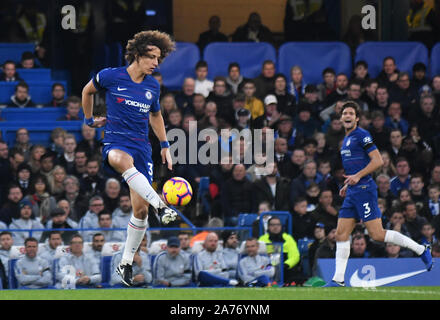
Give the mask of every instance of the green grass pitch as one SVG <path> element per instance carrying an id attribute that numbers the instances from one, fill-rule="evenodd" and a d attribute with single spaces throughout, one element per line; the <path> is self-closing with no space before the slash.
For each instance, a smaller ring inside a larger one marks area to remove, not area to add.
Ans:
<path id="1" fill-rule="evenodd" d="M 0 291 L 0 300 L 440 300 L 440 287 L 379 287 L 374 289 L 352 288 L 327 288 L 296 287 L 292 288 L 224 288 L 160 289 L 97 289 L 63 290 L 6 290 Z"/>

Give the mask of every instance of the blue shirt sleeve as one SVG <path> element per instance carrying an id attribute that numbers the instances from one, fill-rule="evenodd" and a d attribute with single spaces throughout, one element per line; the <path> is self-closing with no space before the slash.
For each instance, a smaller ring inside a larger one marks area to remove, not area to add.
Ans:
<path id="1" fill-rule="evenodd" d="M 92 80 L 94 85 L 96 89 L 100 90 L 108 88 L 111 85 L 113 77 L 112 76 L 112 68 L 105 68 L 99 72 L 94 76 Z"/>
<path id="2" fill-rule="evenodd" d="M 368 131 L 366 131 L 361 134 L 361 144 L 364 150 L 368 153 L 369 153 L 372 151 L 377 149 L 377 148 L 373 142 L 373 140 L 371 136 Z"/>

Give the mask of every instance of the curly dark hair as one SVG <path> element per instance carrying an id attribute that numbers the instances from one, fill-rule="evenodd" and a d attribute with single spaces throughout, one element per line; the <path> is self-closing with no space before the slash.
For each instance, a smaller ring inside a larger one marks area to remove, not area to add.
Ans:
<path id="1" fill-rule="evenodd" d="M 147 52 L 151 51 L 147 46 L 155 46 L 159 48 L 161 52 L 161 55 L 159 59 L 159 63 L 161 63 L 165 57 L 175 50 L 175 43 L 167 33 L 161 32 L 157 30 L 152 31 L 150 30 L 148 31 L 142 31 L 134 35 L 133 39 L 129 40 L 126 47 L 126 51 L 125 58 L 130 64 L 136 60 L 139 56 L 145 56 Z"/>

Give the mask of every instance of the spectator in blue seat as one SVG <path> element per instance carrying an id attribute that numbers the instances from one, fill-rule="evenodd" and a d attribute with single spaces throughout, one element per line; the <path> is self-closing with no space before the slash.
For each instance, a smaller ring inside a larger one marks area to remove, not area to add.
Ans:
<path id="1" fill-rule="evenodd" d="M 390 90 L 394 83 L 395 84 L 398 78 L 400 72 L 397 68 L 394 57 L 388 56 L 383 59 L 383 67 L 381 71 L 377 77 L 380 86 L 384 86 L 388 88 Z"/>
<path id="2" fill-rule="evenodd" d="M 272 60 L 266 60 L 263 62 L 261 74 L 257 77 L 253 79 L 255 84 L 256 90 L 255 95 L 258 99 L 262 100 L 270 93 L 274 91 L 275 87 L 275 75 L 276 71 L 275 64 Z"/>
<path id="3" fill-rule="evenodd" d="M 242 89 L 243 85 L 247 79 L 243 77 L 240 73 L 240 66 L 237 62 L 233 62 L 229 64 L 228 69 L 228 77 L 227 75 L 226 80 L 228 87 L 228 91 L 234 95 L 243 90 Z"/>
<path id="4" fill-rule="evenodd" d="M 287 78 L 283 74 L 279 73 L 279 74 L 275 75 L 274 84 L 274 90 L 273 94 L 274 94 L 277 100 L 278 104 L 277 106 L 279 111 L 284 114 L 294 117 L 296 114 L 296 102 L 294 96 L 288 92 L 287 87 Z"/>
<path id="5" fill-rule="evenodd" d="M 423 62 L 418 62 L 413 65 L 412 72 L 413 76 L 411 80 L 411 86 L 417 93 L 419 89 L 425 85 L 430 85 L 430 81 L 428 77 L 427 76 L 426 70 L 426 66 Z"/>
<path id="6" fill-rule="evenodd" d="M 185 254 L 180 247 L 180 242 L 178 238 L 172 235 L 167 242 L 167 249 L 159 254 L 155 259 L 153 267 L 154 273 L 154 280 L 153 285 L 161 287 L 184 287 L 189 285 L 191 281 L 191 268 L 189 255 Z"/>
<path id="7" fill-rule="evenodd" d="M 5 269 L 6 276 L 8 276 L 9 272 L 9 265 L 10 255 L 11 249 L 13 245 L 13 237 L 11 232 L 7 231 L 3 231 L 1 232 L 0 233 L 0 260 L 2 263 Z"/>
<path id="8" fill-rule="evenodd" d="M 20 68 L 29 69 L 31 69 L 36 68 L 35 59 L 35 57 L 33 53 L 29 51 L 24 51 L 21 57 Z"/>
<path id="9" fill-rule="evenodd" d="M 297 130 L 297 132 L 301 134 L 305 138 L 309 138 L 313 136 L 320 128 L 320 124 L 317 120 L 312 117 L 312 111 L 310 107 L 306 105 L 300 105 L 298 108 L 298 113 L 294 120 L 294 126 Z"/>
<path id="10" fill-rule="evenodd" d="M 103 247 L 107 239 L 103 234 L 102 231 L 95 231 L 91 240 L 85 242 L 91 242 L 91 250 L 87 252 L 87 255 L 95 261 L 93 262 L 99 265 L 101 264 L 102 252 Z"/>
<path id="11" fill-rule="evenodd" d="M 31 100 L 31 96 L 29 94 L 29 86 L 23 81 L 22 80 L 15 88 L 15 94 L 11 96 L 10 100 L 7 107 L 23 108 L 28 107 L 35 107 L 35 103 Z"/>
<path id="12" fill-rule="evenodd" d="M 290 205 L 293 206 L 295 199 L 299 197 L 306 197 L 306 189 L 309 184 L 313 182 L 319 185 L 320 189 L 323 189 L 325 186 L 325 182 L 320 175 L 317 175 L 317 163 L 313 160 L 309 159 L 304 162 L 302 168 L 302 172 L 297 178 L 293 179 L 291 183 L 290 200 L 291 201 Z"/>
<path id="13" fill-rule="evenodd" d="M 248 238 L 245 243 L 245 248 L 247 256 L 241 259 L 239 263 L 238 271 L 239 277 L 245 286 L 252 287 L 266 287 L 270 282 L 271 284 L 272 279 L 275 274 L 275 268 L 271 264 L 271 262 L 268 256 L 264 256 L 258 253 L 259 247 L 259 243 L 257 238 Z"/>
<path id="14" fill-rule="evenodd" d="M 32 214 L 32 204 L 29 200 L 25 198 L 25 199 L 21 200 L 19 204 L 20 208 L 20 215 L 19 219 L 12 219 L 12 223 L 9 225 L 9 229 L 44 229 L 44 227 L 39 220 L 35 219 Z M 17 231 L 13 232 L 14 244 L 19 245 L 24 244 L 25 240 L 29 235 L 30 231 L 21 232 Z M 32 232 L 32 236 L 37 239 L 37 242 L 41 237 L 43 231 L 36 231 Z"/>
<path id="15" fill-rule="evenodd" d="M 38 239 L 30 237 L 24 241 L 25 249 L 25 256 L 19 259 L 16 263 L 14 268 L 14 272 L 20 289 L 26 288 L 33 289 L 37 289 L 48 288 L 52 283 L 52 274 L 51 267 L 48 261 L 38 256 L 37 257 L 38 247 Z"/>
<path id="16" fill-rule="evenodd" d="M 179 109 L 184 113 L 188 112 L 192 112 L 193 108 L 192 103 L 193 103 L 193 99 L 195 92 L 195 81 L 192 77 L 189 77 L 185 78 L 182 86 L 182 90 L 178 92 L 175 96 L 176 103 Z"/>
<path id="17" fill-rule="evenodd" d="M 50 103 L 49 102 L 49 106 L 58 107 L 63 107 L 67 105 L 67 101 L 65 99 L 65 89 L 63 84 L 59 83 L 54 83 L 52 86 L 52 99 Z"/>
<path id="18" fill-rule="evenodd" d="M 263 42 L 274 43 L 273 35 L 269 28 L 262 24 L 260 15 L 256 12 L 252 12 L 249 16 L 247 23 L 243 25 L 238 27 L 232 35 L 232 42 Z"/>
<path id="19" fill-rule="evenodd" d="M 293 95 L 295 100 L 295 104 L 299 104 L 301 100 L 304 96 L 306 85 L 304 82 L 303 77 L 303 73 L 301 67 L 297 65 L 296 65 L 291 68 L 290 72 L 290 76 L 292 80 L 289 84 L 289 93 Z"/>
<path id="20" fill-rule="evenodd" d="M 324 102 L 325 106 L 330 106 L 336 102 L 347 98 L 348 90 L 348 76 L 343 73 L 339 73 L 336 77 L 335 90 L 328 94 Z"/>
<path id="21" fill-rule="evenodd" d="M 220 31 L 221 23 L 220 17 L 216 15 L 209 17 L 209 30 L 202 32 L 199 36 L 197 43 L 196 43 L 200 49 L 202 53 L 204 49 L 209 43 L 216 42 L 228 42 L 228 37 Z"/>
<path id="22" fill-rule="evenodd" d="M 8 82 L 13 81 L 23 81 L 23 80 L 16 71 L 16 66 L 14 62 L 10 60 L 6 60 L 8 61 L 5 61 L 2 68 L 2 72 L 0 75 L 0 81 L 4 81 Z"/>
<path id="23" fill-rule="evenodd" d="M 72 96 L 67 99 L 67 105 L 66 110 L 67 108 L 67 114 L 58 118 L 57 120 L 62 121 L 68 121 L 73 120 L 75 121 L 82 120 L 79 115 L 80 110 L 81 106 L 81 101 L 79 97 L 75 96 Z"/>
<path id="24" fill-rule="evenodd" d="M 0 212 L 0 221 L 1 221 L 8 225 L 12 222 L 12 219 L 18 219 L 20 216 L 20 206 L 19 202 L 23 199 L 23 194 L 19 186 L 15 183 L 11 183 L 8 187 L 7 192 L 7 200 L 2 206 Z"/>
<path id="25" fill-rule="evenodd" d="M 330 67 L 328 67 L 323 70 L 322 75 L 323 82 L 317 85 L 318 91 L 318 97 L 320 102 L 324 102 L 329 94 L 333 92 L 336 88 L 335 81 L 336 77 L 336 73 L 334 69 Z"/>
<path id="26" fill-rule="evenodd" d="M 209 93 L 213 90 L 213 86 L 214 84 L 211 80 L 207 79 L 208 71 L 208 66 L 207 62 L 202 60 L 203 61 L 198 61 L 195 67 L 196 80 L 195 81 L 195 91 L 193 91 L 197 94 L 201 94 L 206 98 L 208 97 Z"/>
<path id="27" fill-rule="evenodd" d="M 70 244 L 70 252 L 60 258 L 57 268 L 54 272 L 56 272 L 57 288 L 63 288 L 64 281 L 69 280 L 71 284 L 81 288 L 90 288 L 95 287 L 100 283 L 102 279 L 99 266 L 89 255 L 83 255 L 83 239 L 79 234 L 72 237 Z M 74 269 L 69 271 L 69 267 L 64 266 L 70 266 Z"/>
<path id="28" fill-rule="evenodd" d="M 388 115 L 385 120 L 385 126 L 391 129 L 399 129 L 402 133 L 402 134 L 406 136 L 408 132 L 409 127 L 409 123 L 402 116 L 402 112 L 401 103 L 397 101 L 395 101 L 390 103 L 390 105 L 388 109 Z"/>

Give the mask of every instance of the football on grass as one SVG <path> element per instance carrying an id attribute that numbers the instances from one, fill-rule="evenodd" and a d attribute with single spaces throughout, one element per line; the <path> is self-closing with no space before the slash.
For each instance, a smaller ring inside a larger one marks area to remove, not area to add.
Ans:
<path id="1" fill-rule="evenodd" d="M 193 193 L 192 192 L 192 188 L 189 182 L 183 178 L 179 177 L 173 177 L 165 182 L 162 191 L 163 196 L 167 203 L 174 206 L 183 206 L 187 205 L 190 201 L 192 197 Z"/>

